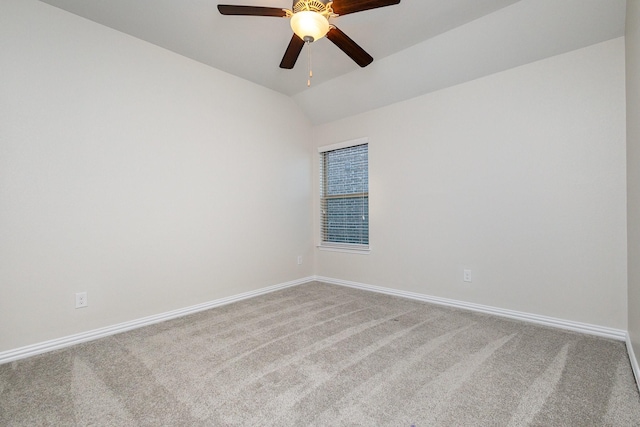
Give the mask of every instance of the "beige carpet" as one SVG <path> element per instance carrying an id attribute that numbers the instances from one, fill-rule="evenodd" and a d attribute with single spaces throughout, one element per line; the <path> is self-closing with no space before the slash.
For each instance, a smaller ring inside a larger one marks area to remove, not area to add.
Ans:
<path id="1" fill-rule="evenodd" d="M 288 289 L 44 355 L 0 365 L 0 426 L 367 426 L 640 426 L 640 403 L 624 343 L 342 287 L 313 283 Z"/>

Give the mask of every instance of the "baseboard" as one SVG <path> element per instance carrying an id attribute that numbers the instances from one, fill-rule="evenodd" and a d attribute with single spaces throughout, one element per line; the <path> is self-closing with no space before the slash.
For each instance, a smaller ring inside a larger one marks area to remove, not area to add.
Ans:
<path id="1" fill-rule="evenodd" d="M 315 280 L 312 276 L 305 278 L 266 287 L 256 290 L 239 294 L 184 308 L 146 317 L 106 327 L 47 341 L 11 350 L 0 352 L 0 364 L 6 363 L 74 345 L 120 333 L 172 319 L 195 313 L 216 307 L 251 298 Z"/>
<path id="2" fill-rule="evenodd" d="M 319 276 L 312 276 L 263 288 L 253 291 L 231 296 L 196 305 L 101 328 L 2 352 L 0 352 L 0 364 L 17 360 L 120 333 L 213 308 L 262 295 L 282 289 L 314 281 L 322 282 L 417 300 L 452 307 L 465 309 L 568 330 L 624 341 L 626 340 L 630 359 L 637 382 L 640 387 L 640 370 L 631 345 L 630 340 L 626 331 L 588 324 L 493 307 L 389 288 Z"/>
<path id="3" fill-rule="evenodd" d="M 359 283 L 319 276 L 315 276 L 316 281 L 365 290 L 427 302 L 445 306 L 465 309 L 469 310 L 538 324 L 617 340 L 624 342 L 627 336 L 627 331 L 595 325 L 521 312 L 488 306 L 432 296 L 389 288 Z"/>
<path id="4" fill-rule="evenodd" d="M 640 392 L 640 368 L 638 364 L 638 360 L 635 355 L 631 339 L 628 333 L 626 335 L 626 345 L 630 361 L 635 378 L 638 389 Z"/>

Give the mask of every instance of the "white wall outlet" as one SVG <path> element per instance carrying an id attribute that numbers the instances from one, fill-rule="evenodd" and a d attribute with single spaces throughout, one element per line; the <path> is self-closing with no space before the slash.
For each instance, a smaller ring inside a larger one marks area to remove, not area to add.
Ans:
<path id="1" fill-rule="evenodd" d="M 467 269 L 464 269 L 463 272 L 463 281 L 466 282 L 472 282 L 471 270 Z"/>
<path id="2" fill-rule="evenodd" d="M 298 255 L 297 259 L 297 263 L 298 265 L 302 265 L 303 263 L 303 259 L 302 255 Z"/>
<path id="3" fill-rule="evenodd" d="M 75 294 L 76 299 L 76 303 L 75 308 L 80 308 L 87 307 L 88 303 L 87 296 L 87 292 L 80 292 Z"/>

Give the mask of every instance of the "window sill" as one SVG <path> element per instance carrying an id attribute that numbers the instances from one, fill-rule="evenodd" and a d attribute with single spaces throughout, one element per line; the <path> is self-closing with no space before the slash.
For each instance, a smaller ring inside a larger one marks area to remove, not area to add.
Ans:
<path id="1" fill-rule="evenodd" d="M 369 246 L 359 245 L 351 245 L 329 244 L 323 244 L 317 245 L 317 249 L 324 251 L 340 252 L 344 253 L 348 253 L 364 255 L 369 255 L 371 251 L 370 250 Z"/>

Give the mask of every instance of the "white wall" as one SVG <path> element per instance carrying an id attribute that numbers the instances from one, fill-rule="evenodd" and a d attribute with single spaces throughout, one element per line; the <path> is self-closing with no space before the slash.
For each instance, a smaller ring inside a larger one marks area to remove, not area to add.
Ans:
<path id="1" fill-rule="evenodd" d="M 106 326 L 315 274 L 623 329 L 627 328 L 625 173 L 624 40 L 617 39 L 501 73 L 313 129 L 314 147 L 368 135 L 370 141 L 371 203 L 371 256 L 312 251 L 313 219 L 319 220 L 309 192 L 319 187 L 312 179 L 309 154 L 310 126 L 289 98 L 33 0 L 2 0 L 0 8 L 0 351 Z M 630 267 L 629 328 L 637 347 L 640 331 L 639 287 Z M 637 70 L 637 1 L 630 2 L 632 24 L 627 26 L 627 66 Z M 630 114 L 637 118 L 637 82 L 632 80 L 627 93 Z M 87 290 L 90 307 L 74 310 L 73 293 Z M 629 153 L 637 146 L 637 121 L 629 120 Z M 640 203 L 633 186 L 629 186 L 630 214 Z M 473 284 L 462 283 L 462 268 L 473 269 Z M 630 260 L 634 241 L 635 228 L 630 228 Z M 302 267 L 295 264 L 299 253 L 306 258 Z M 318 173 L 313 150 L 313 174 Z"/>
<path id="2" fill-rule="evenodd" d="M 370 141 L 370 256 L 316 250 L 318 275 L 621 329 L 626 329 L 625 92 L 624 39 L 620 38 L 499 73 L 354 117 L 313 128 L 315 146 L 368 136 Z M 462 283 L 462 268 L 472 269 L 473 284 Z M 314 209 L 317 230 L 317 205 Z"/>
<path id="3" fill-rule="evenodd" d="M 640 0 L 628 0 L 627 7 L 626 34 L 626 78 L 627 90 L 626 94 L 627 108 L 627 179 L 628 251 L 628 314 L 628 329 L 636 357 L 640 357 L 640 83 L 639 79 L 640 73 Z M 636 359 L 636 366 L 640 361 Z"/>
<path id="4" fill-rule="evenodd" d="M 311 167 L 309 156 L 310 125 L 289 98 L 34 0 L 1 0 L 0 13 L 0 351 L 15 348 L 301 278 L 312 274 Z M 74 310 L 74 292 L 88 291 L 89 308 Z M 298 267 L 296 255 L 303 254 L 307 262 Z"/>

